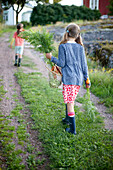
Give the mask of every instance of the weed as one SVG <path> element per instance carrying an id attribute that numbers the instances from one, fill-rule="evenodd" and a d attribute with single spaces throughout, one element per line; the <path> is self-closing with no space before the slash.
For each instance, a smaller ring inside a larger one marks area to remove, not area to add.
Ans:
<path id="1" fill-rule="evenodd" d="M 34 147 L 30 144 L 28 144 L 27 146 L 27 150 L 29 153 L 33 153 L 32 152 L 34 149 Z"/>
<path id="2" fill-rule="evenodd" d="M 8 91 L 5 91 L 3 86 L 4 85 L 0 86 L 0 97 L 3 97 L 6 93 Z"/>
<path id="3" fill-rule="evenodd" d="M 30 168 L 34 168 L 32 167 L 36 166 L 35 156 L 32 154 L 30 155 L 29 155 L 26 161 L 27 161 L 29 169 Z"/>
<path id="4" fill-rule="evenodd" d="M 36 161 L 38 165 L 42 165 L 44 163 L 45 159 L 43 158 L 42 160 L 38 159 Z"/>

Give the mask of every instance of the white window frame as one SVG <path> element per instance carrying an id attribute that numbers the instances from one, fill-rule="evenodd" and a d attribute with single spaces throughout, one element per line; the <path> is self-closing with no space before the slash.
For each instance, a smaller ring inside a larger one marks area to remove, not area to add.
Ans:
<path id="1" fill-rule="evenodd" d="M 90 0 L 90 8 L 93 9 L 97 9 L 98 11 L 99 7 L 99 0 Z"/>
<path id="2" fill-rule="evenodd" d="M 8 21 L 8 12 L 4 12 L 3 16 L 3 20 L 6 21 Z"/>

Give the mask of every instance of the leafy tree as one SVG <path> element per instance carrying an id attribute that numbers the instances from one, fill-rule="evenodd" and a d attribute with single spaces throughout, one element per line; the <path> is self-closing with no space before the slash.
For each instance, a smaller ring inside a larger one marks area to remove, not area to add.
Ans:
<path id="1" fill-rule="evenodd" d="M 111 3 L 108 5 L 108 8 L 110 12 L 109 15 L 113 15 L 113 0 L 108 1 Z"/>
<path id="2" fill-rule="evenodd" d="M 27 2 L 28 3 L 30 1 L 34 1 L 32 0 L 2 0 L 2 3 L 5 7 L 5 9 L 9 9 L 11 6 L 16 13 L 16 23 L 18 23 L 18 16 L 21 11 Z M 49 0 L 36 0 L 37 4 L 40 2 L 45 3 L 49 3 Z M 17 7 L 13 6 L 16 5 L 17 5 Z M 0 10 L 1 12 L 1 7 Z M 1 0 L 0 2 L 1 4 Z"/>
<path id="3" fill-rule="evenodd" d="M 21 11 L 25 5 L 25 4 L 29 2 L 31 0 L 2 0 L 2 4 L 3 4 L 5 10 L 9 9 L 11 6 L 16 13 L 16 23 L 18 23 L 18 16 Z M 17 7 L 14 6 L 15 4 L 16 6 Z"/>

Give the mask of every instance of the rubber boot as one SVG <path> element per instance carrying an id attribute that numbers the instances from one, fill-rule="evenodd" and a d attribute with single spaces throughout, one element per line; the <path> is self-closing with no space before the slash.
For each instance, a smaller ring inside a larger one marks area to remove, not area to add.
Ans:
<path id="1" fill-rule="evenodd" d="M 21 64 L 21 60 L 23 59 L 19 58 L 18 61 L 18 66 L 19 68 Z"/>
<path id="2" fill-rule="evenodd" d="M 14 66 L 17 66 L 17 63 L 18 55 L 15 55 L 15 62 Z"/>
<path id="3" fill-rule="evenodd" d="M 62 122 L 65 124 L 69 124 L 69 118 L 67 108 L 67 103 L 66 106 L 66 117 L 62 119 Z"/>
<path id="4" fill-rule="evenodd" d="M 70 127 L 65 129 L 67 130 L 66 131 L 75 135 L 76 135 L 76 127 L 75 120 L 75 116 L 73 117 L 69 117 L 69 123 Z"/>

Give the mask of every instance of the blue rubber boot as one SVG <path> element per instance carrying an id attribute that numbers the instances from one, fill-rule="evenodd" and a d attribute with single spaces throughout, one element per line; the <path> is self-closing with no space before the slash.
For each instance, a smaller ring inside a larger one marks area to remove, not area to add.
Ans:
<path id="1" fill-rule="evenodd" d="M 19 58 L 18 61 L 18 67 L 20 67 L 22 58 Z"/>
<path id="2" fill-rule="evenodd" d="M 62 122 L 65 124 L 69 124 L 69 118 L 67 108 L 67 103 L 66 106 L 66 117 L 62 119 Z"/>
<path id="3" fill-rule="evenodd" d="M 14 66 L 17 66 L 17 63 L 18 55 L 15 55 L 15 62 Z"/>
<path id="4" fill-rule="evenodd" d="M 69 117 L 69 123 L 70 127 L 65 129 L 67 130 L 66 131 L 75 135 L 76 135 L 76 127 L 75 120 L 75 116 L 73 117 Z"/>

